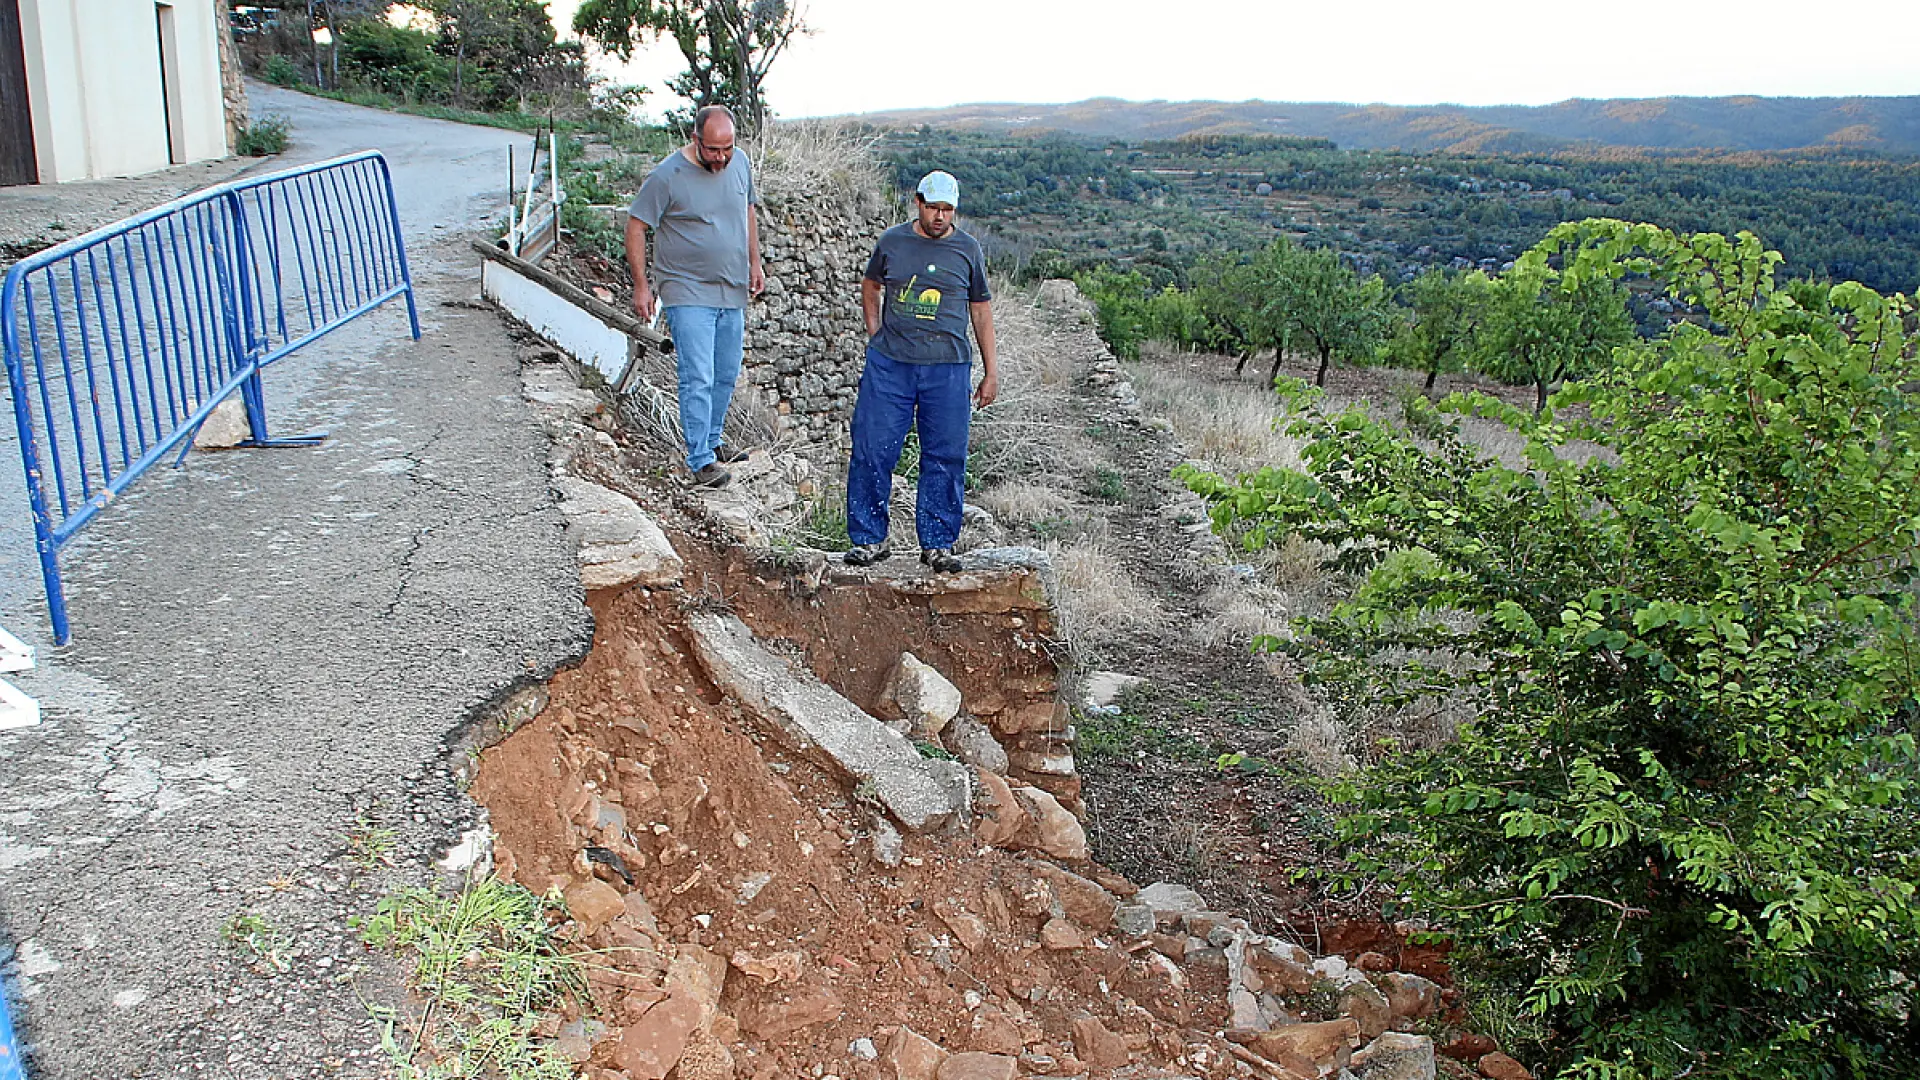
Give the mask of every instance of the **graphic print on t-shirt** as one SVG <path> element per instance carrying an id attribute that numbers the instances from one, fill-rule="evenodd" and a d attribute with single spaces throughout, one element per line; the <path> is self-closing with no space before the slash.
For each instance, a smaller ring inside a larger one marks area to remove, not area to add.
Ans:
<path id="1" fill-rule="evenodd" d="M 895 299 L 908 315 L 921 320 L 934 320 L 938 315 L 942 294 L 940 289 L 930 286 L 915 293 L 918 274 L 914 274 L 900 290 Z M 936 264 L 929 264 L 926 272 L 930 275 L 939 272 Z"/>

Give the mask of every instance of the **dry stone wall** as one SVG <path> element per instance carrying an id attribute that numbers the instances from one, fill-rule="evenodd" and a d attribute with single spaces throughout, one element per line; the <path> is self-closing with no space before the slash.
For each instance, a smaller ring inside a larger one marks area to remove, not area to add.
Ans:
<path id="1" fill-rule="evenodd" d="M 879 234 L 896 221 L 870 196 L 858 199 L 850 195 L 765 200 L 759 218 L 762 253 L 768 280 L 766 292 L 748 311 L 743 397 L 750 389 L 757 403 L 778 416 L 778 433 L 818 445 L 845 446 L 866 340 L 858 293 L 866 261 Z"/>

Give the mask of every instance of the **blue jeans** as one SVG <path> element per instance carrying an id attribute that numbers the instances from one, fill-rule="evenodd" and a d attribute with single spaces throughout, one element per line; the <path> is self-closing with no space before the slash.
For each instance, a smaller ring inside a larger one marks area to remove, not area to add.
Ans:
<path id="1" fill-rule="evenodd" d="M 951 548 L 960 534 L 971 406 L 971 364 L 955 363 L 924 365 L 899 363 L 869 347 L 852 421 L 852 450 L 848 481 L 848 528 L 850 541 L 857 545 L 877 544 L 887 539 L 892 478 L 909 428 L 918 429 L 920 450 L 916 527 L 922 549 Z"/>
<path id="2" fill-rule="evenodd" d="M 689 469 L 697 471 L 715 460 L 715 449 L 721 444 L 723 423 L 737 382 L 742 362 L 744 339 L 744 309 L 686 305 L 665 306 L 662 313 L 676 350 L 679 410 Z"/>

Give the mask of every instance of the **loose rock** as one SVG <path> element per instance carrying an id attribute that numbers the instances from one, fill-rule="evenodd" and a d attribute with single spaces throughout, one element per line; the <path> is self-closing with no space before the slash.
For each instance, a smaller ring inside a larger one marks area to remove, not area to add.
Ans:
<path id="1" fill-rule="evenodd" d="M 949 1056 L 944 1049 L 907 1027 L 901 1026 L 889 1043 L 885 1056 L 886 1063 L 892 1067 L 896 1080 L 936 1080 L 941 1063 Z"/>
<path id="2" fill-rule="evenodd" d="M 564 896 L 568 911 L 585 932 L 591 934 L 627 912 L 624 898 L 617 888 L 597 879 L 589 878 L 566 889 Z"/>
<path id="3" fill-rule="evenodd" d="M 1492 1080 L 1533 1080 L 1531 1072 L 1515 1059 L 1502 1052 L 1495 1051 L 1482 1056 L 1477 1063 L 1481 1075 Z"/>
<path id="4" fill-rule="evenodd" d="M 939 1065 L 936 1075 L 937 1080 L 1014 1080 L 1018 1073 L 1018 1063 L 1016 1057 L 980 1052 L 966 1052 L 951 1055 Z"/>
<path id="5" fill-rule="evenodd" d="M 962 703 L 961 692 L 938 671 L 907 651 L 901 654 L 883 689 L 882 698 L 899 709 L 901 716 L 912 724 L 915 738 L 935 739 L 957 715 Z"/>
<path id="6" fill-rule="evenodd" d="M 1391 972 L 1379 977 L 1375 984 L 1384 992 L 1393 1017 L 1416 1019 L 1430 1015 L 1440 1008 L 1442 991 L 1437 984 L 1421 976 L 1395 972 Z"/>
<path id="7" fill-rule="evenodd" d="M 1078 1058 L 1097 1069 L 1118 1069 L 1128 1064 L 1131 1056 L 1126 1040 L 1106 1027 L 1098 1018 L 1088 1015 L 1074 1019 L 1072 1026 L 1075 1050 Z"/>
<path id="8" fill-rule="evenodd" d="M 1436 1067 L 1433 1042 L 1430 1037 L 1389 1031 L 1381 1035 L 1352 1056 L 1350 1066 L 1358 1080 L 1436 1080 Z"/>

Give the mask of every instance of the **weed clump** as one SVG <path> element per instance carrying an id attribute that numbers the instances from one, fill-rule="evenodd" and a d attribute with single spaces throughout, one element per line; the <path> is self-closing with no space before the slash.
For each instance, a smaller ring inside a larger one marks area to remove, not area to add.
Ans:
<path id="1" fill-rule="evenodd" d="M 564 910 L 556 897 L 537 897 L 525 888 L 490 877 L 470 883 L 457 896 L 443 896 L 423 888 L 408 887 L 381 900 L 375 914 L 358 924 L 364 941 L 373 948 L 389 951 L 413 965 L 409 982 L 427 1004 L 403 1034 L 401 1018 L 390 1010 L 375 1009 L 375 1018 L 383 1023 L 382 1045 L 400 1077 L 410 1080 L 499 1077 L 515 1080 L 568 1080 L 574 1067 L 533 1032 L 541 1013 L 586 990 L 579 961 L 562 953 L 554 925 Z"/>

